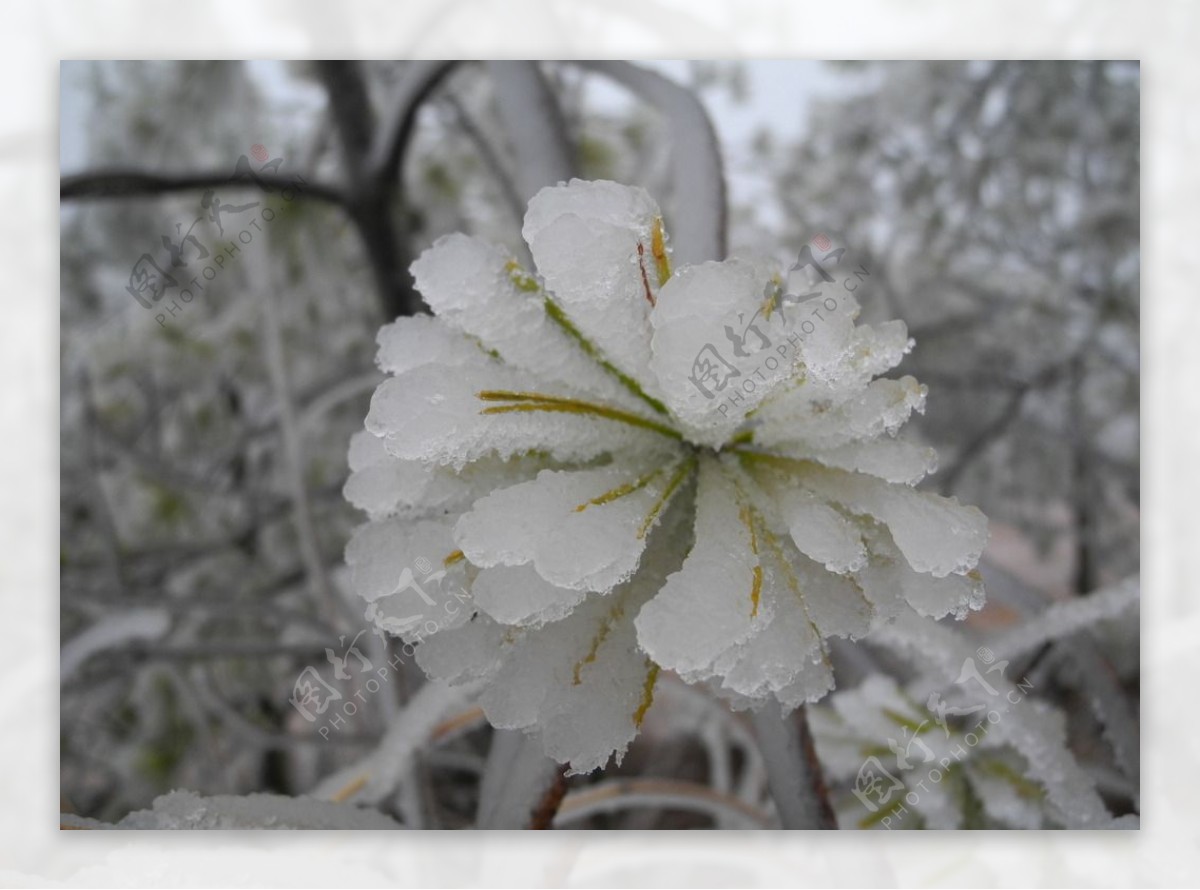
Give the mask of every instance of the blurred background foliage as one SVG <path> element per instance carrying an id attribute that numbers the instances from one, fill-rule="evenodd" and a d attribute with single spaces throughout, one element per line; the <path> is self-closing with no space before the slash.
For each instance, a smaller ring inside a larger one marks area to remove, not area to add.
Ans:
<path id="1" fill-rule="evenodd" d="M 341 497 L 349 436 L 360 427 L 379 375 L 373 366 L 375 331 L 398 312 L 420 311 L 405 268 L 438 235 L 463 230 L 506 244 L 519 257 L 525 190 L 488 66 L 373 63 L 90 62 L 64 64 L 61 239 L 61 786 L 64 810 L 112 821 L 176 786 L 214 794 L 268 790 L 297 795 L 370 748 L 423 678 L 413 668 L 328 742 L 287 704 L 297 673 L 365 626 L 341 579 L 342 547 L 359 518 Z M 749 250 L 786 260 L 817 233 L 838 234 L 872 274 L 864 319 L 904 318 L 918 344 L 902 368 L 930 386 L 929 410 L 916 426 L 941 455 L 942 470 L 926 483 L 980 506 L 993 520 L 993 544 L 984 558 L 990 605 L 971 622 L 997 628 L 1050 601 L 1087 594 L 1139 571 L 1139 71 L 1136 63 L 773 63 L 655 64 L 699 93 L 712 114 L 727 162 L 730 253 Z M 579 175 L 644 185 L 671 211 L 676 139 L 660 111 L 585 67 L 542 64 Z M 469 824 L 490 730 L 476 720 L 414 765 L 421 780 L 388 806 L 414 820 L 449 826 Z M 189 229 L 206 245 L 228 244 L 264 206 L 276 211 L 180 311 L 158 319 L 177 290 L 146 310 L 126 291 L 133 264 Z M 705 782 L 709 739 L 673 731 L 670 704 L 637 742 L 619 773 Z M 252 146 L 264 146 L 280 177 L 304 177 L 294 197 L 228 184 Z M 1137 714 L 1137 627 L 1106 645 L 1106 663 Z M 262 202 L 219 233 L 200 205 L 207 190 L 229 205 Z M 640 814 L 641 827 L 709 825 L 706 816 Z M 386 660 L 390 643 L 366 634 L 371 659 Z M 133 171 L 158 178 L 115 186 L 112 176 Z M 1082 738 L 1092 728 L 1085 715 L 1072 731 Z"/>

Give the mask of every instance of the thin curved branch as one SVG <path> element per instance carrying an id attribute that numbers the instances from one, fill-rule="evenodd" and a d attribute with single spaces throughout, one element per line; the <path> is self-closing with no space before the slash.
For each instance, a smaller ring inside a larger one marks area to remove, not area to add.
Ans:
<path id="1" fill-rule="evenodd" d="M 390 115 L 377 130 L 365 159 L 365 167 L 369 174 L 382 184 L 392 185 L 400 180 L 402 162 L 414 129 L 418 110 L 458 63 L 454 60 L 421 60 L 408 63 L 406 75 L 398 86 L 398 95 L 394 98 Z"/>

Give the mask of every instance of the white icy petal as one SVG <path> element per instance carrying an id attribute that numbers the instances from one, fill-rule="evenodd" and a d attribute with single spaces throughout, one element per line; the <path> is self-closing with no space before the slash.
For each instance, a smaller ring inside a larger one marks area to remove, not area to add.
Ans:
<path id="1" fill-rule="evenodd" d="M 504 460 L 494 457 L 483 457 L 457 472 L 451 468 L 398 458 L 386 451 L 384 440 L 366 431 L 362 431 L 352 436 L 349 455 L 351 474 L 342 490 L 347 499 L 375 519 L 398 515 L 408 518 L 421 518 L 435 513 L 460 512 L 489 491 L 530 478 L 546 463 L 536 456 L 517 457 Z"/>
<path id="2" fill-rule="evenodd" d="M 875 609 L 854 577 L 832 574 L 817 564 L 794 552 L 790 557 L 809 618 L 816 626 L 822 637 L 838 636 L 854 639 L 866 634 L 870 629 Z"/>
<path id="3" fill-rule="evenodd" d="M 841 573 L 860 569 L 866 563 L 866 551 L 858 527 L 835 509 L 798 487 L 783 485 L 772 491 L 781 519 L 786 523 L 792 539 L 801 553 L 822 564 L 831 571 Z"/>
<path id="4" fill-rule="evenodd" d="M 982 608 L 985 598 L 982 580 L 977 571 L 971 571 L 964 575 L 952 574 L 940 578 L 914 571 L 896 547 L 886 529 L 878 525 L 868 531 L 868 549 L 871 553 L 869 564 L 855 574 L 867 597 L 875 606 L 877 619 L 892 619 L 910 608 L 922 616 L 937 619 L 950 615 L 961 621 L 970 611 Z"/>
<path id="5" fill-rule="evenodd" d="M 834 378 L 838 385 L 857 387 L 864 385 L 871 379 L 885 373 L 898 365 L 915 344 L 908 336 L 907 327 L 903 321 L 894 320 L 875 325 L 857 325 L 850 335 L 842 365 L 837 368 Z"/>
<path id="6" fill-rule="evenodd" d="M 648 318 L 651 302 L 646 293 L 648 284 L 652 300 L 657 290 L 657 274 L 652 253 L 654 224 L 661 216 L 657 205 L 643 189 L 605 181 L 587 182 L 573 179 L 568 185 L 544 188 L 530 201 L 522 232 L 548 291 L 573 324 L 612 364 L 638 382 L 651 396 L 659 397 L 648 369 L 650 355 Z"/>
<path id="7" fill-rule="evenodd" d="M 672 477 L 680 467 L 679 461 L 652 469 L 647 465 L 616 464 L 596 469 L 575 471 L 542 471 L 536 479 L 495 492 L 480 500 L 459 521 L 454 537 L 472 563 L 481 567 L 532 564 L 540 576 L 555 586 L 605 592 L 628 578 L 637 568 L 652 518 Z"/>
<path id="8" fill-rule="evenodd" d="M 366 431 L 361 431 L 352 436 L 349 453 L 350 475 L 342 491 L 348 501 L 366 512 L 374 519 L 405 512 L 424 513 L 454 506 L 468 493 L 470 486 L 453 473 L 415 461 L 400 460 L 387 452 L 381 439 Z"/>
<path id="9" fill-rule="evenodd" d="M 632 617 L 627 612 L 635 606 L 627 603 L 623 614 L 594 649 L 590 650 L 575 679 L 554 688 L 544 701 L 539 718 L 544 749 L 550 757 L 570 765 L 570 774 L 581 774 L 605 766 L 615 752 L 617 765 L 637 733 L 643 716 L 651 702 L 658 671 L 639 649 Z"/>
<path id="10" fill-rule="evenodd" d="M 376 361 L 381 370 L 394 375 L 399 375 L 418 367 L 430 364 L 454 367 L 479 359 L 481 346 L 436 318 L 422 315 L 402 318 L 383 326 L 377 334 L 378 351 Z"/>
<path id="11" fill-rule="evenodd" d="M 490 717 L 513 726 L 540 726 L 546 754 L 570 765 L 572 772 L 585 772 L 603 765 L 614 752 L 619 760 L 651 702 L 657 673 L 638 646 L 632 618 L 680 565 L 690 529 L 691 509 L 684 491 L 667 506 L 661 523 L 654 529 L 635 578 L 607 596 L 590 596 L 565 618 L 527 634 L 520 648 L 515 649 L 482 702 Z"/>
<path id="12" fill-rule="evenodd" d="M 914 485 L 926 476 L 936 471 L 938 465 L 936 452 L 933 448 L 898 438 L 882 437 L 877 439 L 848 443 L 832 449 L 785 449 L 788 456 L 811 459 L 830 467 L 865 473 L 895 483 Z"/>
<path id="13" fill-rule="evenodd" d="M 562 395 L 561 390 L 538 389 L 529 377 L 491 360 L 454 368 L 428 365 L 384 382 L 374 393 L 366 422 L 367 431 L 384 438 L 387 451 L 400 458 L 450 465 L 459 468 L 486 455 L 505 457 L 539 451 L 561 460 L 585 460 L 616 451 L 652 451 L 674 443 L 660 434 L 623 422 L 588 414 L 539 410 L 499 411 L 509 403 L 480 400 L 479 392 L 499 390 Z"/>
<path id="14" fill-rule="evenodd" d="M 822 296 L 817 296 L 792 306 L 785 305 L 788 328 L 799 335 L 799 357 L 809 377 L 819 381 L 837 381 L 855 346 L 855 321 L 860 307 L 851 295 L 826 288 Z"/>
<path id="15" fill-rule="evenodd" d="M 429 677 L 457 684 L 490 677 L 497 672 L 507 651 L 520 636 L 521 631 L 499 624 L 484 614 L 477 614 L 457 627 L 445 630 L 423 638 L 415 649 L 415 661 Z"/>
<path id="16" fill-rule="evenodd" d="M 914 570 L 940 577 L 953 573 L 965 573 L 976 565 L 988 540 L 987 519 L 976 507 L 960 505 L 957 500 L 888 483 L 874 477 L 818 467 L 811 465 L 800 474 L 803 484 L 824 498 L 839 503 L 852 512 L 870 516 L 887 526 L 896 545 Z"/>
<path id="17" fill-rule="evenodd" d="M 877 620 L 892 619 L 910 607 L 900 583 L 905 579 L 899 574 L 893 559 L 875 556 L 876 546 L 871 542 L 868 547 L 872 554 L 866 566 L 854 574 L 866 597 L 872 604 Z M 912 572 L 905 563 L 902 567 L 905 572 Z M 930 576 L 921 575 L 917 577 L 928 580 Z"/>
<path id="18" fill-rule="evenodd" d="M 768 281 L 756 265 L 738 260 L 711 262 L 681 269 L 664 285 L 650 319 L 653 326 L 651 366 L 672 412 L 691 429 L 693 440 L 705 444 L 721 444 L 773 387 L 794 375 L 799 337 L 783 312 L 766 313 L 771 306 Z"/>
<path id="19" fill-rule="evenodd" d="M 899 380 L 877 379 L 855 394 L 841 401 L 842 394 L 827 387 L 805 385 L 793 388 L 762 406 L 754 417 L 759 423 L 754 436 L 756 444 L 787 450 L 787 446 L 797 444 L 811 448 L 835 448 L 854 441 L 873 438 L 886 434 L 893 435 L 909 418 L 914 410 L 923 412 L 927 390 L 911 376 Z"/>
<path id="20" fill-rule="evenodd" d="M 409 522 L 390 520 L 369 523 L 358 528 L 347 545 L 345 557 L 352 574 L 352 589 L 367 602 L 398 593 L 404 582 L 415 581 L 444 569 L 443 560 L 456 549 L 452 534 L 453 524 L 449 518 Z M 422 600 L 415 590 L 408 589 L 406 593 L 414 596 L 413 605 Z"/>
<path id="21" fill-rule="evenodd" d="M 827 659 L 823 658 L 815 661 L 810 661 L 791 683 L 775 692 L 775 696 L 783 708 L 785 714 L 805 704 L 819 701 L 835 688 L 835 682 L 831 665 Z"/>
<path id="22" fill-rule="evenodd" d="M 427 578 L 418 576 L 415 581 L 420 591 L 405 590 L 393 596 L 386 596 L 367 604 L 364 617 L 382 631 L 399 637 L 409 643 L 415 643 L 457 628 L 469 621 L 474 610 L 464 571 L 451 568 L 440 569 Z M 422 592 L 431 602 L 427 601 L 421 596 Z"/>
<path id="23" fill-rule="evenodd" d="M 906 566 L 900 566 L 898 571 L 902 576 L 902 590 L 907 602 L 920 615 L 936 619 L 951 615 L 961 621 L 968 612 L 982 608 L 985 598 L 983 584 L 977 572 L 972 571 L 964 575 L 951 574 L 943 577 L 935 577 L 913 572 Z"/>
<path id="24" fill-rule="evenodd" d="M 620 619 L 623 601 L 619 594 L 613 597 L 590 596 L 564 619 L 525 633 L 514 642 L 491 682 L 480 698 L 480 703 L 493 727 L 513 729 L 531 727 L 537 724 L 543 701 L 553 689 L 564 688 L 574 682 L 576 666 L 582 664 L 596 639 L 603 641 L 603 635 L 611 631 L 611 625 Z"/>
<path id="25" fill-rule="evenodd" d="M 545 294 L 534 279 L 519 268 L 503 250 L 467 235 L 453 234 L 438 239 L 411 267 L 417 288 L 440 320 L 453 328 L 471 335 L 487 348 L 498 353 L 506 363 L 550 380 L 568 381 L 581 390 L 630 407 L 647 407 L 585 353 L 580 344 L 546 313 Z"/>
<path id="26" fill-rule="evenodd" d="M 471 611 L 465 562 L 454 558 L 453 523 L 450 517 L 435 520 L 370 522 L 356 530 L 346 548 L 346 560 L 351 570 L 351 588 L 368 603 L 364 617 L 380 629 L 410 641 L 457 626 L 468 618 Z"/>
<path id="27" fill-rule="evenodd" d="M 681 569 L 670 576 L 657 595 L 643 607 L 636 620 L 639 641 L 644 651 L 659 664 L 686 676 L 703 674 L 725 652 L 748 638 L 762 626 L 767 611 L 762 608 L 762 567 L 733 482 L 715 460 L 705 457 L 700 464 L 694 523 L 695 542 Z"/>
<path id="28" fill-rule="evenodd" d="M 516 625 L 539 625 L 562 618 L 584 599 L 588 591 L 556 586 L 542 578 L 531 565 L 497 566 L 480 570 L 472 585 L 471 592 L 476 606 L 501 624 Z"/>
<path id="29" fill-rule="evenodd" d="M 798 591 L 772 576 L 770 585 L 772 605 L 770 622 L 763 630 L 718 659 L 716 669 L 722 676 L 722 689 L 758 701 L 793 686 L 803 676 L 814 676 L 826 671 L 825 657 L 819 634 L 807 614 Z"/>

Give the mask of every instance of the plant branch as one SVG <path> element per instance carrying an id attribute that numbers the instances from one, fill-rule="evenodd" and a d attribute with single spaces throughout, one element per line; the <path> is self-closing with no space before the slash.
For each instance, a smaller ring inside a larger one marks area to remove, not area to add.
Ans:
<path id="1" fill-rule="evenodd" d="M 754 712 L 752 718 L 767 771 L 768 783 L 783 827 L 787 829 L 835 829 L 837 825 L 807 722 L 806 708 L 802 706 L 792 714 L 785 717 L 776 703 L 772 702 L 768 706 Z"/>

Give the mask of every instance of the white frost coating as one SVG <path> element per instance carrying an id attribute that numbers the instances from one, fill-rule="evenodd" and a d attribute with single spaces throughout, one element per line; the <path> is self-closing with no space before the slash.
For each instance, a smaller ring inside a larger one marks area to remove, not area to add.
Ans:
<path id="1" fill-rule="evenodd" d="M 768 694 L 779 698 L 786 712 L 807 701 L 818 699 L 832 687 L 832 675 L 817 629 L 810 620 L 800 596 L 782 583 L 771 583 L 772 604 L 770 623 L 760 632 L 728 652 L 720 659 L 721 683 L 718 693 L 730 699 L 735 707 L 742 708 L 761 703 Z"/>
<path id="2" fill-rule="evenodd" d="M 662 497 L 670 475 L 665 470 L 639 488 L 604 502 L 605 498 L 639 483 L 639 471 L 625 466 L 613 466 L 593 470 L 561 471 L 544 470 L 535 480 L 499 490 L 480 500 L 458 522 L 454 537 L 471 562 L 481 567 L 531 564 L 542 578 L 554 585 L 604 593 L 631 576 L 646 545 L 645 526 Z"/>
<path id="3" fill-rule="evenodd" d="M 399 319 L 381 328 L 377 336 L 378 350 L 376 362 L 382 371 L 398 376 L 421 366 L 433 364 L 451 368 L 481 359 L 481 347 L 438 319 L 427 316 L 416 316 Z"/>
<path id="4" fill-rule="evenodd" d="M 421 598 L 414 592 L 399 594 L 402 577 L 421 577 L 418 560 L 424 560 L 440 569 L 442 561 L 456 549 L 452 535 L 452 522 L 443 518 L 408 523 L 392 520 L 370 523 L 359 528 L 347 544 L 345 558 L 352 571 L 352 587 L 365 601 L 371 602 L 385 596 L 398 595 L 411 596 L 412 606 L 416 607 Z"/>
<path id="5" fill-rule="evenodd" d="M 469 586 L 465 562 L 452 560 L 455 547 L 452 536 L 453 516 L 413 523 L 391 520 L 370 523 L 356 530 L 346 548 L 346 561 L 351 570 L 351 587 L 367 604 L 365 618 L 380 629 L 411 641 L 456 627 L 468 619 L 472 609 L 467 591 Z"/>
<path id="6" fill-rule="evenodd" d="M 657 205 L 644 190 L 602 181 L 592 182 L 572 180 L 569 187 L 545 188 L 530 201 L 522 232 L 547 289 L 572 321 L 615 366 L 638 381 L 652 397 L 661 395 L 648 368 L 650 355 L 648 318 L 650 306 L 641 272 L 644 267 L 652 296 L 658 289 L 652 247 L 653 222 L 661 216 Z"/>
<path id="7" fill-rule="evenodd" d="M 498 623 L 485 614 L 477 613 L 459 626 L 443 630 L 422 639 L 416 649 L 415 660 L 428 676 L 456 685 L 493 676 L 498 669 L 507 650 L 523 636 L 523 631 Z"/>
<path id="8" fill-rule="evenodd" d="M 531 565 L 497 566 L 480 570 L 472 585 L 471 592 L 475 605 L 498 622 L 509 625 L 539 625 L 562 618 L 584 599 L 588 591 L 557 586 L 542 578 Z"/>
<path id="9" fill-rule="evenodd" d="M 1007 679 L 992 673 L 987 680 L 999 694 L 995 696 L 985 695 L 973 682 L 970 689 L 1001 717 L 987 732 L 996 740 L 1008 743 L 1024 757 L 1028 766 L 1026 774 L 1045 786 L 1048 801 L 1067 828 L 1116 828 L 1091 779 L 1066 748 L 1061 725 L 1041 703 L 1028 699 Z M 921 670 L 940 677 L 951 683 L 956 681 L 964 663 L 975 657 L 975 648 L 950 628 L 909 615 L 901 615 L 893 622 L 877 629 L 871 637 L 895 649 Z"/>
<path id="10" fill-rule="evenodd" d="M 798 488 L 781 486 L 773 494 L 780 515 L 787 526 L 793 541 L 801 553 L 822 564 L 831 572 L 842 573 L 856 570 L 865 565 L 867 556 L 860 532 L 857 527 L 837 511 L 808 492 Z"/>
<path id="11" fill-rule="evenodd" d="M 342 492 L 349 501 L 375 519 L 399 513 L 412 513 L 418 515 L 454 505 L 470 491 L 470 486 L 456 475 L 418 462 L 401 460 L 388 453 L 381 439 L 365 430 L 352 436 L 349 453 L 350 475 Z"/>
<path id="12" fill-rule="evenodd" d="M 188 791 L 176 790 L 155 799 L 151 809 L 132 812 L 111 828 L 122 830 L 201 830 L 292 829 L 399 830 L 405 827 L 384 814 L 371 810 L 307 798 L 299 798 L 270 794 L 200 796 Z"/>
<path id="13" fill-rule="evenodd" d="M 589 703 L 571 691 L 573 687 L 584 682 L 585 676 L 602 676 L 608 685 L 620 683 L 619 703 L 628 703 L 626 726 L 624 720 L 597 729 L 600 734 L 590 744 L 604 749 L 604 760 L 614 748 L 622 748 L 634 735 L 633 717 L 641 684 L 626 677 L 623 682 L 611 669 L 632 659 L 641 664 L 635 648 L 629 645 L 633 635 L 621 627 L 631 624 L 624 610 L 629 596 L 618 593 L 610 597 L 590 597 L 566 617 L 516 641 L 479 701 L 491 723 L 498 727 L 516 729 L 546 725 L 546 719 L 554 712 L 581 719 Z M 604 707 L 606 695 L 592 700 L 591 707 Z M 613 739 L 614 731 L 622 738 Z"/>
<path id="14" fill-rule="evenodd" d="M 501 406 L 497 401 L 481 401 L 480 391 L 530 391 L 533 381 L 497 362 L 482 365 L 467 365 L 452 369 L 428 365 L 384 382 L 374 394 L 366 423 L 367 431 L 384 438 L 387 450 L 399 458 L 437 463 L 461 469 L 468 463 L 491 454 L 506 457 L 541 450 L 560 460 L 586 460 L 610 451 L 651 451 L 662 446 L 665 437 L 629 424 L 583 414 L 538 411 L 484 414 L 485 410 Z M 564 395 L 561 387 L 548 394 Z"/>
<path id="15" fill-rule="evenodd" d="M 865 473 L 896 484 L 914 485 L 926 476 L 936 471 L 938 465 L 936 452 L 932 448 L 902 439 L 882 437 L 877 439 L 848 443 L 836 449 L 815 449 L 789 448 L 785 452 L 790 456 L 810 459 L 833 468 Z"/>
<path id="16" fill-rule="evenodd" d="M 462 512 L 475 500 L 497 487 L 517 483 L 535 475 L 544 463 L 524 456 L 506 460 L 485 456 L 457 472 L 448 467 L 397 458 L 386 450 L 383 440 L 368 432 L 362 431 L 352 436 L 349 454 L 350 476 L 343 489 L 345 497 L 375 520 L 399 515 L 407 519 L 417 519 L 448 512 Z"/>
<path id="17" fill-rule="evenodd" d="M 695 512 L 695 542 L 680 571 L 670 576 L 661 590 L 638 614 L 636 622 L 640 646 L 659 664 L 688 678 L 703 678 L 720 655 L 745 640 L 766 622 L 765 598 L 760 596 L 757 609 L 752 597 L 756 570 L 761 572 L 758 556 L 752 550 L 752 534 L 743 518 L 738 492 L 727 474 L 714 459 L 701 460 Z"/>
<path id="18" fill-rule="evenodd" d="M 631 395 L 612 375 L 606 372 L 546 313 L 545 294 L 526 270 L 518 269 L 503 251 L 477 239 L 453 233 L 438 239 L 411 267 L 416 286 L 436 314 L 439 325 L 460 330 L 476 337 L 485 348 L 496 351 L 509 366 L 547 378 L 568 381 L 582 390 L 628 407 L 645 409 L 645 404 Z"/>
<path id="19" fill-rule="evenodd" d="M 466 709 L 476 686 L 450 687 L 440 682 L 429 682 L 419 688 L 402 708 L 393 716 L 386 732 L 376 748 L 364 758 L 324 779 L 311 793 L 313 797 L 327 799 L 346 793 L 347 788 L 352 789 L 362 781 L 361 787 L 351 793 L 338 807 L 355 810 L 350 802 L 377 804 L 392 794 L 411 765 L 413 755 L 425 745 L 438 725 L 449 716 Z"/>
<path id="20" fill-rule="evenodd" d="M 824 570 L 817 564 L 797 554 L 792 554 L 791 560 L 807 613 L 823 637 L 842 637 L 857 638 L 869 632 L 874 614 L 873 606 L 854 576 L 832 574 Z"/>
<path id="21" fill-rule="evenodd" d="M 846 398 L 846 393 L 819 386 L 803 386 L 790 390 L 780 398 L 771 400 L 755 415 L 762 425 L 756 430 L 755 443 L 787 451 L 789 446 L 798 445 L 810 448 L 839 448 L 850 443 L 887 434 L 893 436 L 915 411 L 924 411 L 926 388 L 910 376 L 898 380 L 882 378 L 874 380 L 864 389 Z"/>
<path id="22" fill-rule="evenodd" d="M 1099 622 L 1118 618 L 1135 607 L 1140 600 L 1140 578 L 1132 576 L 1119 583 L 1083 597 L 1054 604 L 1041 613 L 1006 633 L 992 644 L 992 648 L 1006 658 L 1016 657 L 1031 651 L 1047 642 L 1064 638 L 1079 630 L 1092 626 Z"/>
<path id="23" fill-rule="evenodd" d="M 841 387 L 863 386 L 873 378 L 885 373 L 898 365 L 913 347 L 915 342 L 908 336 L 907 327 L 903 321 L 894 320 L 875 325 L 857 325 L 849 337 L 847 349 L 837 370 L 836 379 Z"/>
<path id="24" fill-rule="evenodd" d="M 854 513 L 867 515 L 887 525 L 897 546 L 914 570 L 940 577 L 953 573 L 965 573 L 976 565 L 988 540 L 987 519 L 976 507 L 960 505 L 957 500 L 886 483 L 870 476 L 820 468 L 810 468 L 802 474 L 802 483 L 822 497 L 841 504 Z"/>
<path id="25" fill-rule="evenodd" d="M 678 271 L 663 287 L 649 320 L 653 327 L 651 367 L 674 414 L 688 426 L 691 439 L 708 445 L 725 442 L 743 419 L 777 384 L 793 376 L 797 350 L 787 345 L 787 335 L 794 333 L 794 325 L 787 325 L 782 332 L 761 318 L 768 279 L 760 268 L 753 263 L 731 260 L 719 263 L 710 262 Z M 732 370 L 717 368 L 721 378 L 730 375 L 722 390 L 698 377 L 693 363 L 700 357 L 711 363 L 725 362 Z M 735 391 L 741 399 L 734 407 L 727 399 Z"/>

